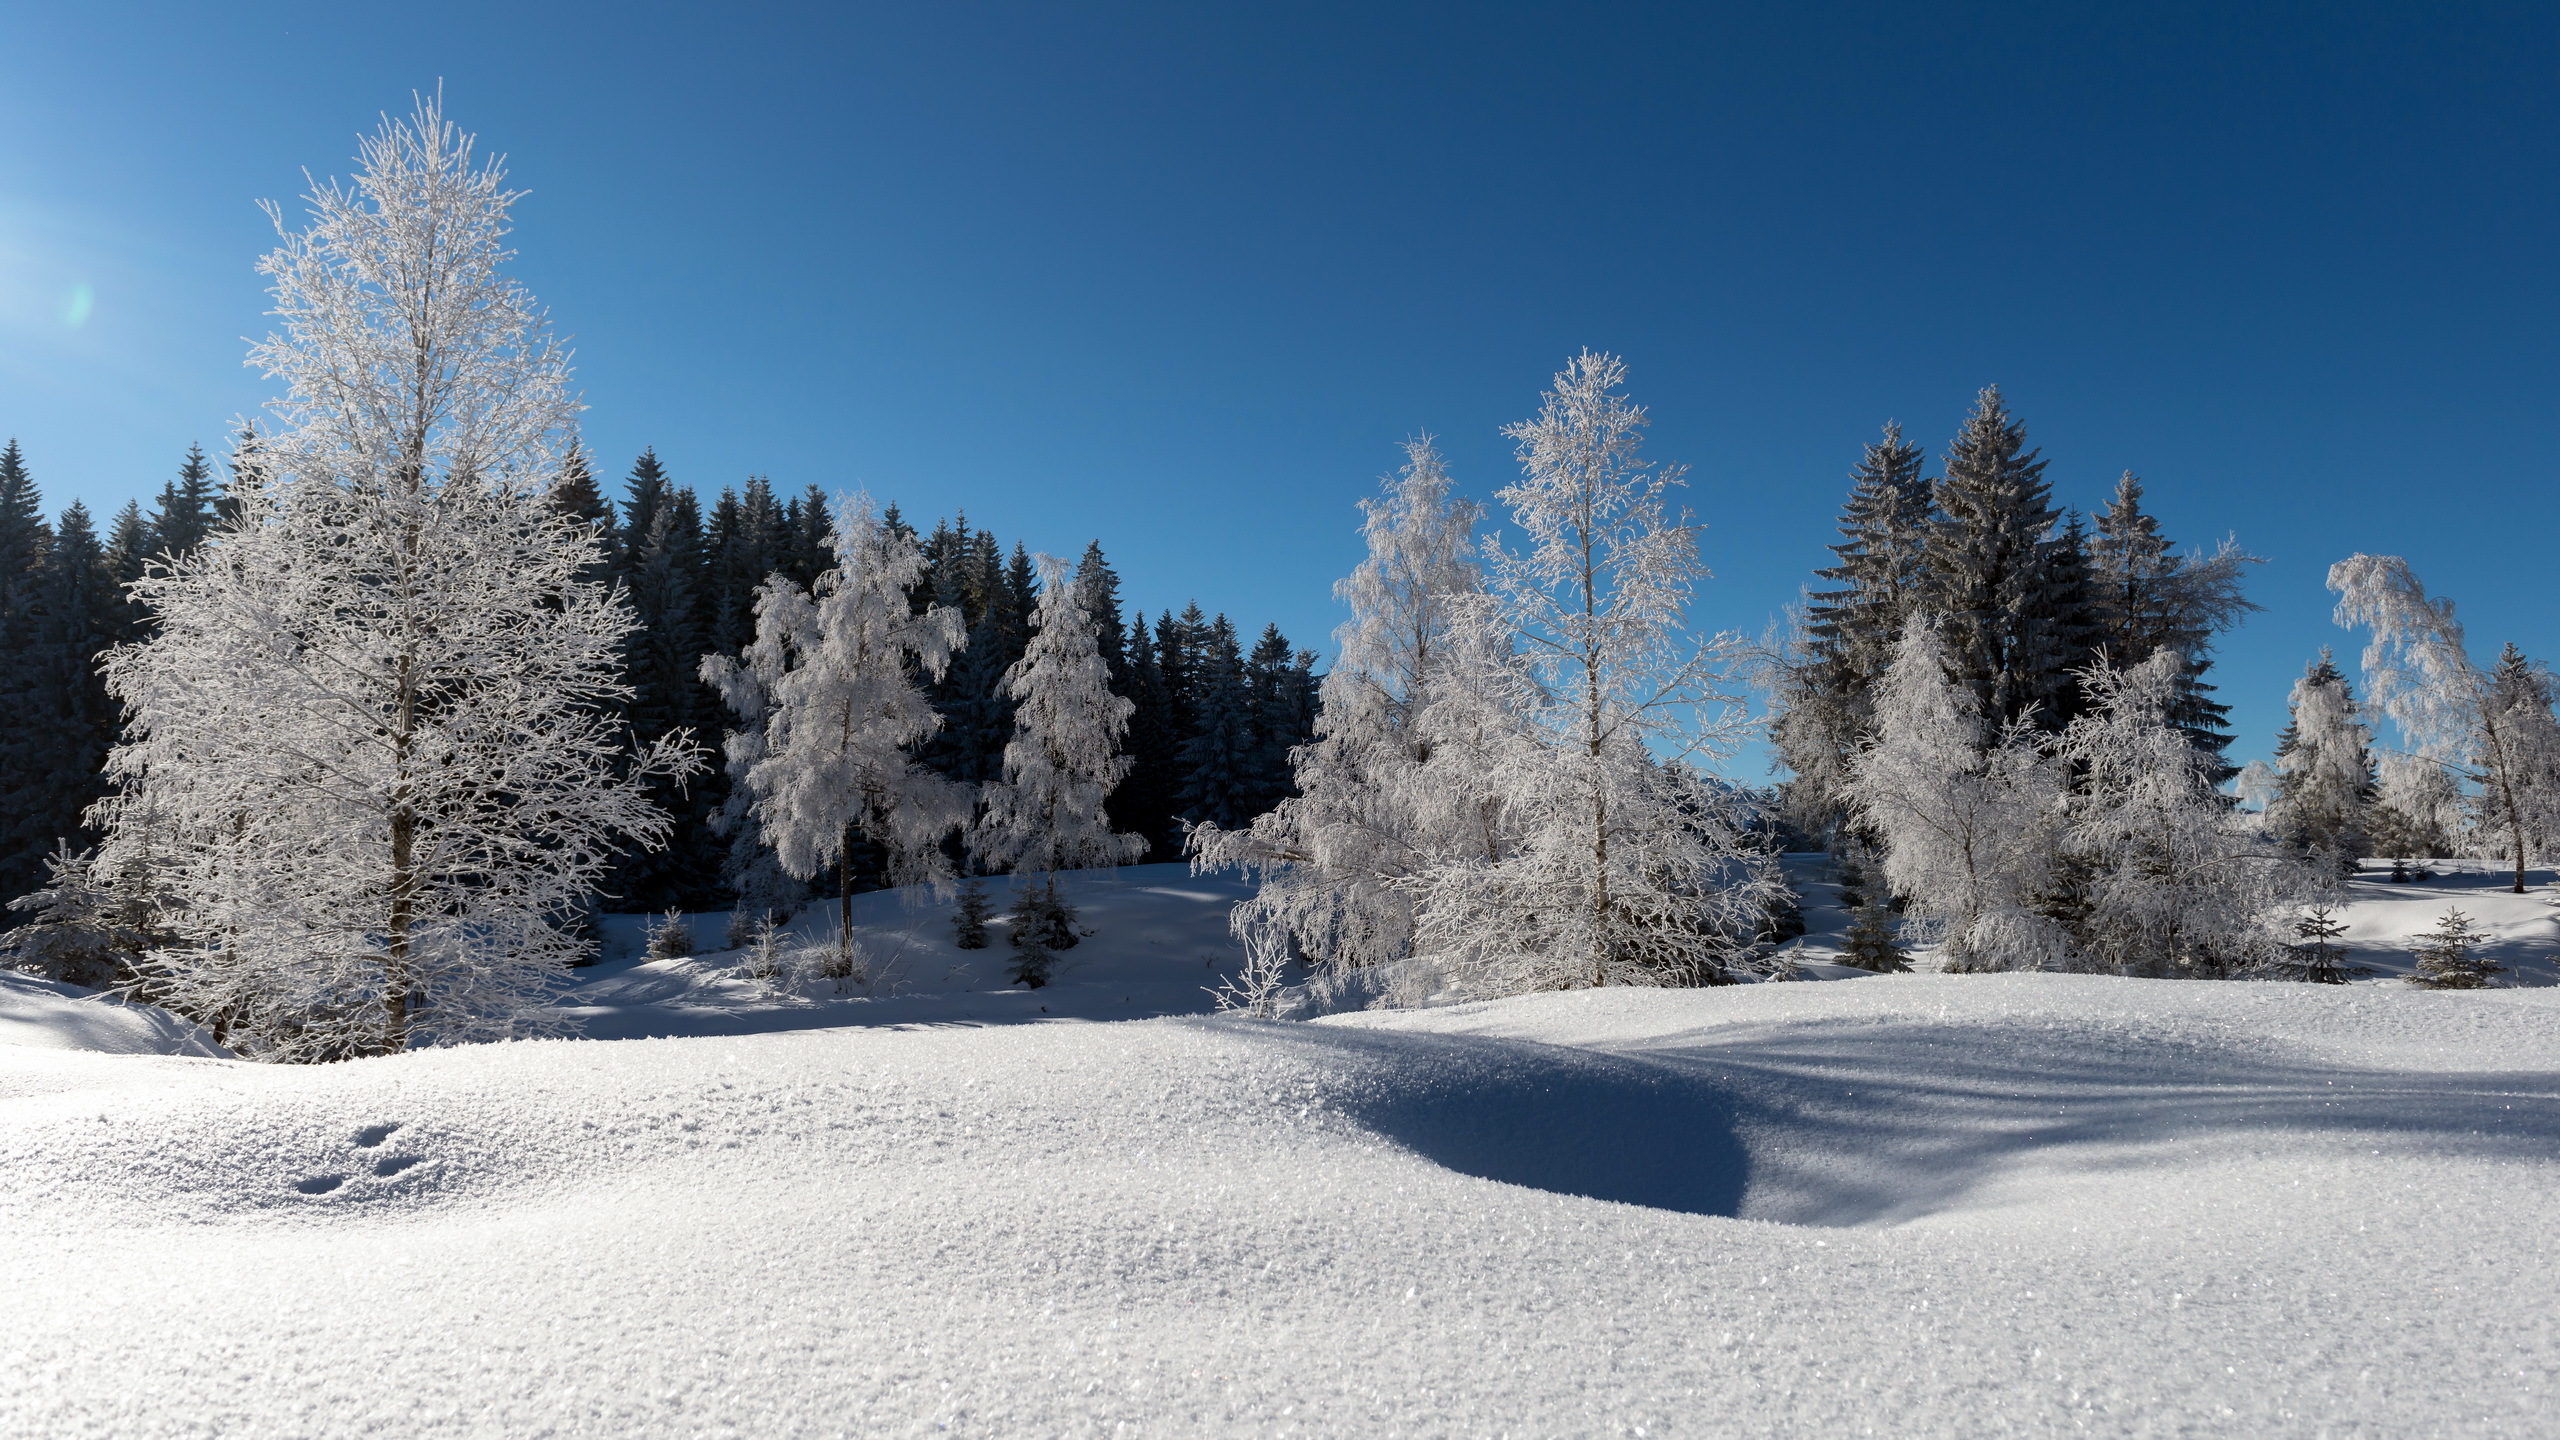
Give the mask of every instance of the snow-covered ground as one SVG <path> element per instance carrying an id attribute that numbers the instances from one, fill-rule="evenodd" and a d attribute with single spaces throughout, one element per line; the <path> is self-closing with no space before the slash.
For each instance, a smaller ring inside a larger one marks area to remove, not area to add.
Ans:
<path id="1" fill-rule="evenodd" d="M 598 966 L 578 1009 L 630 1033 L 689 1024 L 764 1032 L 492 1045 L 305 1069 L 0 1043 L 0 1293 L 11 1297 L 0 1428 L 10 1434 L 1930 1434 L 2549 1434 L 2559 1374 L 2560 988 L 2436 994 L 2385 981 L 2339 987 L 1930 974 L 1680 992 L 1609 990 L 1279 1024 L 1205 1018 L 988 1026 L 993 1019 L 1092 1018 L 1203 983 L 1218 905 L 1131 870 L 1096 886 L 1086 977 L 1016 997 L 963 987 L 793 1004 L 722 995 L 721 959 Z M 11 984 L 0 996 L 18 1038 L 76 1000 Z"/>

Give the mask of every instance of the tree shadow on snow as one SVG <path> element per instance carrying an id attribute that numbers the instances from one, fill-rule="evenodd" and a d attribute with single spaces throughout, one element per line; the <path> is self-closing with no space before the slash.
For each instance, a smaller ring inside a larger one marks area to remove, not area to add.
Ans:
<path id="1" fill-rule="evenodd" d="M 1721 1087 L 1674 1067 L 1638 1059 L 1523 1041 L 1291 1025 L 1235 1024 L 1233 1029 L 1323 1068 L 1328 1060 L 1348 1060 L 1340 1087 L 1324 1096 L 1327 1106 L 1379 1137 L 1452 1171 L 1532 1189 L 1694 1214 L 1732 1217 L 1738 1213 L 1746 1188 L 1748 1157 L 1735 1131 L 1733 1106 Z"/>
<path id="2" fill-rule="evenodd" d="M 1745 1210 L 1751 1217 L 1822 1226 L 1887 1225 L 1955 1207 L 1988 1183 L 2030 1173 L 2122 1174 L 2275 1150 L 2309 1159 L 2382 1154 L 2531 1162 L 2560 1159 L 2560 1070 L 2447 1071 L 2329 1065 L 2172 1036 L 1916 1021 L 1854 1027 L 1814 1023 L 1720 1030 L 1691 1044 L 1647 1045 L 1643 1057 L 1683 1071 L 1725 1097 L 1749 1155 L 1754 1185 Z"/>

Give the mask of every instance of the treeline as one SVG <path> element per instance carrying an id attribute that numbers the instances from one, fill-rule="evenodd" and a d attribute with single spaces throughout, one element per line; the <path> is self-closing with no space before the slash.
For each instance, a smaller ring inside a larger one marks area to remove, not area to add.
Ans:
<path id="1" fill-rule="evenodd" d="M 13 439 L 0 449 L 0 690 L 16 720 L 0 753 L 0 899 L 28 894 L 48 882 L 47 857 L 96 843 L 87 812 L 109 791 L 103 763 L 119 737 L 120 713 L 99 672 L 110 647 L 144 638 L 149 623 L 126 589 L 155 567 L 193 553 L 220 525 L 228 487 L 198 446 L 149 508 L 130 502 L 101 535 L 87 508 L 75 500 L 49 524 L 27 460 Z M 618 500 L 607 498 L 585 453 L 572 449 L 549 503 L 597 532 L 603 555 L 586 578 L 619 587 L 639 624 L 624 647 L 622 677 L 632 694 L 617 718 L 640 750 L 681 731 L 714 748 L 733 719 L 700 677 L 704 656 L 737 657 L 754 638 L 756 590 L 775 575 L 805 588 L 835 562 L 829 507 L 817 486 L 783 499 L 761 475 L 721 492 L 708 509 L 648 450 L 631 467 Z M 1114 828 L 1146 840 L 1145 860 L 1179 859 L 1185 823 L 1245 824 L 1290 793 L 1288 752 L 1312 734 L 1316 702 L 1315 656 L 1267 624 L 1248 648 L 1230 618 L 1199 609 L 1123 617 L 1118 578 L 1097 540 L 1086 548 L 1075 576 L 1095 614 L 1112 692 L 1134 705 L 1123 746 L 1130 773 L 1108 800 Z M 943 725 L 917 758 L 936 773 L 967 784 L 994 778 L 1015 723 L 1001 677 L 1025 652 L 1042 588 L 1028 551 L 956 516 L 920 534 L 891 508 L 886 523 L 920 543 L 927 569 L 909 599 L 918 614 L 939 603 L 964 616 L 968 638 L 942 677 L 922 680 Z M 662 848 L 627 847 L 603 881 L 597 903 L 608 910 L 726 909 L 739 875 L 718 819 L 732 780 L 718 765 L 690 778 L 651 777 L 650 796 L 674 822 Z M 0 927 L 24 917 L 0 910 Z"/>

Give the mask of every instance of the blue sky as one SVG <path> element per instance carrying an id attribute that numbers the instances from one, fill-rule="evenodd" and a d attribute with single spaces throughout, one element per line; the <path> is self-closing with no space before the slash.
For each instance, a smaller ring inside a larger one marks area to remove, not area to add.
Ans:
<path id="1" fill-rule="evenodd" d="M 2321 575 L 2353 550 L 2399 553 L 2460 606 L 2481 651 L 2506 638 L 2560 661 L 2548 586 L 2553 514 L 2555 11 L 2529 6 L 912 6 L 99 6 L 0 11 L 0 431 L 21 438 L 51 507 L 79 497 L 101 513 L 157 489 L 191 439 L 213 445 L 269 392 L 239 361 L 264 307 L 251 262 L 273 239 L 252 204 L 346 167 L 356 133 L 440 79 L 455 117 L 513 159 L 523 276 L 576 341 L 590 442 L 615 475 L 645 443 L 705 492 L 761 471 L 785 488 L 866 486 L 920 518 L 952 511 L 1053 552 L 1101 537 L 1141 605 L 1203 604 L 1317 642 L 1338 620 L 1328 587 L 1357 557 L 1354 508 L 1411 432 L 1433 431 L 1479 496 L 1512 473 L 1497 427 L 1530 412 L 1548 375 L 1583 345 L 1624 354 L 1660 460 L 1688 462 L 1713 567 L 1698 621 L 1758 632 L 1823 560 L 1849 465 L 1888 417 L 1938 451 L 1981 384 L 1999 382 L 2044 448 L 2059 500 L 2091 508 L 2130 467 L 2181 542 L 2237 536 L 2268 559 L 2252 592 L 2268 607 L 2221 654 L 2244 757 L 2267 749 L 2292 677 L 2333 630 Z"/>

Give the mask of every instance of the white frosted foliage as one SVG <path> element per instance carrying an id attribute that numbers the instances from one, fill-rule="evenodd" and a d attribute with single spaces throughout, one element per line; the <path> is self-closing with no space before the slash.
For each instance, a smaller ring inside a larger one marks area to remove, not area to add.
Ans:
<path id="1" fill-rule="evenodd" d="M 1693 768 L 1726 757 L 1749 729 L 1725 674 L 1742 649 L 1737 636 L 1694 636 L 1683 622 L 1694 584 L 1708 573 L 1697 557 L 1698 528 L 1667 505 L 1682 472 L 1655 469 L 1637 454 L 1645 413 L 1617 391 L 1626 369 L 1615 357 L 1585 352 L 1558 376 L 1538 416 L 1511 427 L 1523 476 L 1498 494 L 1529 543 L 1520 553 L 1486 542 L 1487 590 L 1454 603 L 1462 670 L 1442 707 L 1454 716 L 1438 723 L 1479 743 L 1484 773 L 1474 793 L 1503 796 L 1504 853 L 1443 857 L 1405 883 L 1417 899 L 1418 950 L 1442 969 L 1457 992 L 1496 994 L 1611 984 L 1696 984 L 1720 979 L 1749 950 L 1770 884 L 1766 865 L 1741 835 L 1728 793 Z"/>
<path id="2" fill-rule="evenodd" d="M 1015 701 L 1015 731 L 1003 754 L 1003 779 L 986 787 L 971 849 L 989 868 L 1046 871 L 1126 865 L 1145 850 L 1144 837 L 1112 831 L 1103 804 L 1129 771 L 1131 760 L 1117 753 L 1135 704 L 1110 692 L 1108 667 L 1098 651 L 1098 621 L 1066 561 L 1044 554 L 1037 561 L 1043 587 L 1026 652 L 1001 679 L 1004 693 Z"/>
<path id="3" fill-rule="evenodd" d="M 2057 749 L 2079 780 L 2065 804 L 2068 849 L 2081 878 L 2073 902 L 2083 965 L 2122 974 L 2220 977 L 2245 971 L 2278 957 L 2291 906 L 2311 896 L 2321 878 L 2294 853 L 2277 848 L 2215 789 L 2217 761 L 2172 720 L 2187 662 L 2180 653 L 2167 649 L 2124 671 L 2100 664 L 2079 673 L 2095 708 L 2066 727 Z"/>
<path id="4" fill-rule="evenodd" d="M 1862 823 L 1881 839 L 1885 879 L 1916 917 L 1942 935 L 1952 969 L 2047 969 L 2070 951 L 2068 937 L 2032 904 L 2051 876 L 2062 784 L 2053 766 L 2023 727 L 1989 735 L 1971 689 L 1952 680 L 1948 649 L 1931 619 L 1917 615 L 1907 623 L 1875 700 L 1875 737 L 1852 762 L 1849 798 Z"/>
<path id="5" fill-rule="evenodd" d="M 946 606 L 914 614 L 907 598 L 923 572 L 915 541 L 883 523 L 867 494 L 836 502 L 833 535 L 836 563 L 806 591 L 782 576 L 770 577 L 757 592 L 756 635 L 736 668 L 706 663 L 703 675 L 743 713 L 760 694 L 764 710 L 761 755 L 755 742 L 733 734 L 729 753 L 746 761 L 752 814 L 783 869 L 802 881 L 836 869 L 840 910 L 850 909 L 854 842 L 869 841 L 890 884 L 945 883 L 951 878 L 940 844 L 968 819 L 968 793 L 914 761 L 909 749 L 938 730 L 942 720 L 916 682 L 917 672 L 940 677 L 964 637 L 960 615 Z M 840 914 L 840 957 L 850 964 L 850 931 Z"/>
<path id="6" fill-rule="evenodd" d="M 1292 756 L 1296 793 L 1240 831 L 1198 826 L 1190 838 L 1200 869 L 1242 868 L 1260 882 L 1256 897 L 1234 912 L 1236 933 L 1249 939 L 1276 930 L 1313 962 L 1351 969 L 1405 959 L 1414 943 L 1413 879 L 1438 863 L 1496 860 L 1506 852 L 1504 806 L 1488 784 L 1485 757 L 1448 701 L 1459 681 L 1457 609 L 1482 587 L 1475 554 L 1480 507 L 1458 495 L 1437 451 L 1425 437 L 1406 444 L 1407 463 L 1376 498 L 1361 501 L 1367 556 L 1334 590 L 1353 618 L 1335 632 L 1339 655 L 1325 676 L 1315 737 Z"/>
<path id="7" fill-rule="evenodd" d="M 566 929 L 620 842 L 659 843 L 668 822 L 643 796 L 643 781 L 699 766 L 688 736 L 628 758 L 610 719 L 628 694 L 617 678 L 631 616 L 617 595 L 578 577 L 600 558 L 593 534 L 548 509 L 544 497 L 576 413 L 564 359 L 531 298 L 500 272 L 510 194 L 430 102 L 365 142 L 354 184 L 314 189 L 310 223 L 265 260 L 281 328 L 251 354 L 288 388 L 230 493 L 237 510 L 204 548 L 134 587 L 157 633 L 111 654 L 106 675 L 131 717 L 109 767 L 118 792 L 101 806 L 108 871 L 146 870 L 180 944 L 152 951 L 139 991 L 207 1023 L 238 1052 L 312 1061 L 519 1034 L 583 945 Z"/>

